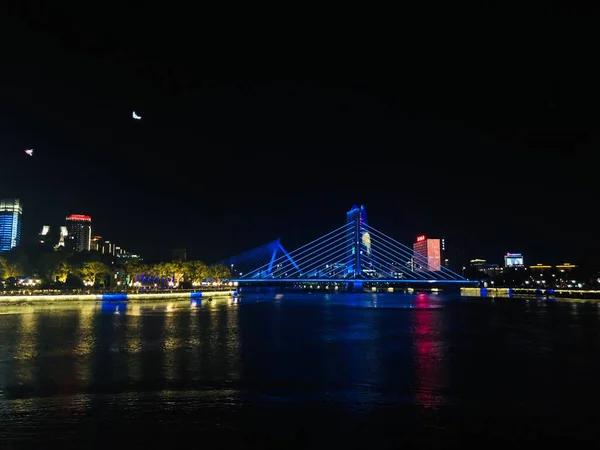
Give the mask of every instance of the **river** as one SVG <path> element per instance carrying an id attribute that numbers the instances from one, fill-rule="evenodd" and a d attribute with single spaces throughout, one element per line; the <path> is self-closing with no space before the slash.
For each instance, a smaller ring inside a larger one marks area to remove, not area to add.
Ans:
<path id="1" fill-rule="evenodd" d="M 85 303 L 0 307 L 0 447 L 4 450 L 57 446 L 61 449 L 204 448 L 450 448 L 513 447 L 533 444 L 600 445 L 596 429 L 599 417 L 595 403 L 600 394 L 600 308 L 597 303 L 517 299 L 474 299 L 428 294 L 319 294 L 271 293 L 197 302 L 188 300 L 154 303 Z"/>

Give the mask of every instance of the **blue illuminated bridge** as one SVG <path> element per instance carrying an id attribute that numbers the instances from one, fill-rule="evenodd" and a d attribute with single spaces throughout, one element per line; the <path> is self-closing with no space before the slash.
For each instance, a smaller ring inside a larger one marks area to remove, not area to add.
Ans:
<path id="1" fill-rule="evenodd" d="M 361 289 L 365 285 L 415 286 L 424 285 L 431 287 L 467 286 L 478 282 L 470 281 L 440 264 L 440 254 L 434 257 L 416 252 L 411 248 L 379 231 L 367 223 L 365 209 L 354 206 L 347 214 L 346 224 L 295 250 L 287 253 L 279 239 L 219 262 L 230 268 L 233 280 L 241 286 L 262 285 L 280 285 L 285 284 L 294 286 L 311 285 L 322 283 L 342 285 L 347 289 Z"/>

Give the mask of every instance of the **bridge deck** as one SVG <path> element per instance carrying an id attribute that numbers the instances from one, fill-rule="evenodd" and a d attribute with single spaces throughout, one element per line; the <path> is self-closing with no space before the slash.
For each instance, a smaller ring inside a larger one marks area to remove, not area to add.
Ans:
<path id="1" fill-rule="evenodd" d="M 429 279 L 420 280 L 396 279 L 342 279 L 320 278 L 290 279 L 266 278 L 246 279 L 242 278 L 230 280 L 239 284 L 282 283 L 337 283 L 341 284 L 348 283 L 379 284 L 450 284 L 473 285 L 479 284 L 479 281 L 475 280 L 465 280 L 467 279 L 457 280 Z"/>

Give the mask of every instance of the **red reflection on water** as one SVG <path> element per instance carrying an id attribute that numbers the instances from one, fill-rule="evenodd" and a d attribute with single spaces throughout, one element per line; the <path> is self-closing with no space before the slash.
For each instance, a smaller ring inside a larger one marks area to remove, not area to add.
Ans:
<path id="1" fill-rule="evenodd" d="M 426 294 L 418 294 L 415 301 L 413 333 L 415 352 L 415 381 L 416 403 L 428 408 L 434 407 L 440 403 L 440 396 L 439 389 L 442 384 L 442 378 L 440 364 L 442 347 L 439 345 L 442 339 L 440 327 L 438 321 L 440 316 L 437 309 L 432 308 L 430 297 Z"/>

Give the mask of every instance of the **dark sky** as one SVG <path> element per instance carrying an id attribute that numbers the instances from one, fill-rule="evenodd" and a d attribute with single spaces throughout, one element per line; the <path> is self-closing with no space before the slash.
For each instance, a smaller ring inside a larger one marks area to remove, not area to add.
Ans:
<path id="1" fill-rule="evenodd" d="M 452 241 L 465 259 L 480 257 L 499 264 L 505 252 L 523 252 L 527 263 L 577 262 L 595 257 L 600 249 L 597 227 L 599 126 L 597 77 L 593 70 L 597 51 L 589 50 L 594 11 L 551 9 L 517 12 L 487 4 L 474 11 L 439 11 L 435 18 L 413 11 L 383 23 L 339 21 L 313 26 L 307 22 L 276 21 L 235 20 L 199 12 L 140 9 L 92 9 L 80 2 L 65 2 L 62 9 L 31 8 L 2 11 L 2 63 L 0 73 L 0 197 L 20 196 L 24 206 L 24 239 L 33 239 L 43 224 L 61 225 L 69 213 L 91 214 L 95 233 L 147 258 L 168 257 L 171 248 L 186 247 L 189 257 L 213 262 L 280 237 L 290 251 L 342 225 L 352 204 L 366 205 L 371 226 L 408 244 L 420 233 Z M 144 117 L 141 122 L 131 119 L 132 109 Z M 35 148 L 34 158 L 24 154 L 24 148 Z"/>

